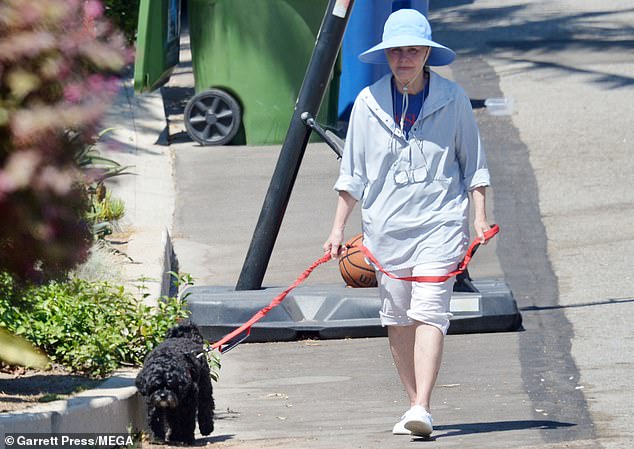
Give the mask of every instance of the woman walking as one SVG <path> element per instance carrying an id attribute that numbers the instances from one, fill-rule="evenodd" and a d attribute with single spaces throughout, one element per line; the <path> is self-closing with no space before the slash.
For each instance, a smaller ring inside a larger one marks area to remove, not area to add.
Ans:
<path id="1" fill-rule="evenodd" d="M 382 41 L 359 56 L 366 63 L 388 63 L 392 72 L 360 92 L 353 106 L 339 176 L 334 188 L 339 194 L 332 230 L 323 248 L 335 258 L 341 252 L 346 222 L 356 203 L 360 201 L 364 242 L 385 269 L 398 276 L 443 276 L 453 271 L 464 256 L 469 244 L 469 222 L 470 196 L 473 210 L 473 225 L 479 240 L 484 244 L 484 232 L 490 229 L 485 212 L 485 189 L 490 183 L 488 168 L 468 96 L 457 84 L 434 73 L 428 67 L 449 65 L 456 56 L 451 49 L 432 41 L 430 22 L 419 12 L 412 9 L 401 9 L 391 14 L 385 23 Z M 382 325 L 387 327 L 390 347 L 397 370 L 409 399 L 410 407 L 394 426 L 393 433 L 429 436 L 432 432 L 431 397 L 441 363 L 444 337 L 449 326 L 449 304 L 455 279 L 434 283 L 411 282 L 395 280 L 377 271 L 379 290 L 383 304 L 380 313 Z"/>

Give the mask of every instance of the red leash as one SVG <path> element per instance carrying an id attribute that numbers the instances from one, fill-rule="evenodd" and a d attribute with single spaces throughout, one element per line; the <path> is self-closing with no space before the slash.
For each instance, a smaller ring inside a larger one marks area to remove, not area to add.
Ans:
<path id="1" fill-rule="evenodd" d="M 352 245 L 362 251 L 365 256 L 373 263 L 373 265 L 383 273 L 393 279 L 414 282 L 420 282 L 433 283 L 444 282 L 454 276 L 457 276 L 465 271 L 473 256 L 481 244 L 478 240 L 474 240 L 469 247 L 464 258 L 459 264 L 456 270 L 453 271 L 446 275 L 440 276 L 411 276 L 399 277 L 391 273 L 384 269 L 368 248 L 363 245 Z M 493 224 L 490 229 L 484 232 L 485 243 L 492 238 L 499 232 L 499 225 Z"/>
<path id="2" fill-rule="evenodd" d="M 330 253 L 326 253 L 309 267 L 285 290 L 274 298 L 269 305 L 263 308 L 245 323 L 218 341 L 206 347 L 203 353 L 199 354 L 199 358 L 203 354 L 218 349 L 221 353 L 226 352 L 233 348 L 246 339 L 250 334 L 252 326 L 266 315 L 272 309 L 280 304 L 290 292 L 299 285 L 320 265 L 330 260 Z M 417 282 L 442 282 L 465 271 L 475 252 L 481 244 L 478 240 L 474 240 L 468 249 L 465 257 L 456 270 L 444 276 L 424 276 L 398 277 L 386 271 L 367 248 L 362 245 L 353 247 L 358 247 L 379 270 L 393 279 Z M 493 225 L 489 230 L 484 233 L 485 241 L 489 240 L 499 232 L 499 225 Z"/>
<path id="3" fill-rule="evenodd" d="M 250 334 L 252 326 L 267 314 L 272 309 L 280 304 L 290 292 L 305 280 L 312 272 L 318 266 L 326 262 L 331 258 L 329 252 L 315 262 L 308 268 L 285 290 L 273 299 L 269 305 L 263 308 L 244 324 L 210 346 L 204 349 L 206 353 L 218 348 L 220 352 L 227 352 L 238 344 L 246 339 Z M 231 340 L 238 337 L 241 337 L 235 341 L 228 344 Z M 228 347 L 223 347 L 226 343 Z"/>

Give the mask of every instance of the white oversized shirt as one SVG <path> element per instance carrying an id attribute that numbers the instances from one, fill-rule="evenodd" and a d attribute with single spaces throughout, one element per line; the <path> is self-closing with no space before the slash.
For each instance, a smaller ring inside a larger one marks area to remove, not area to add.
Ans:
<path id="1" fill-rule="evenodd" d="M 364 243 L 386 269 L 393 270 L 412 267 L 427 262 L 460 260 L 464 255 L 469 243 L 469 201 L 467 192 L 477 187 L 490 185 L 490 177 L 478 130 L 468 97 L 460 86 L 431 71 L 428 95 L 407 139 L 395 122 L 392 114 L 391 73 L 360 92 L 353 106 L 338 180 L 334 187 L 336 191 L 348 191 L 361 205 Z"/>

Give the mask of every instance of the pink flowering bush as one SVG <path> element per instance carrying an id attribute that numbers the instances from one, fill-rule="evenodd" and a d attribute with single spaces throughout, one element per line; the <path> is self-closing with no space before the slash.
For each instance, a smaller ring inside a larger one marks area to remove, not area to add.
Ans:
<path id="1" fill-rule="evenodd" d="M 103 17 L 104 8 L 98 0 L 1 0 L 0 5 L 0 270 L 25 280 L 62 275 L 85 259 L 92 240 L 90 231 L 84 217 L 89 205 L 85 187 L 85 175 L 78 167 L 75 156 L 83 146 L 91 144 L 98 130 L 100 121 L 118 87 L 118 74 L 132 58 L 123 38 Z M 68 138 L 71 129 L 75 138 Z"/>

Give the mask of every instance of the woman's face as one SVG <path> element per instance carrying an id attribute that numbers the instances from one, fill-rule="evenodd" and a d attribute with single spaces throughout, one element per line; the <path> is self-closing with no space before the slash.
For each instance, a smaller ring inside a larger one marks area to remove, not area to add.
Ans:
<path id="1" fill-rule="evenodd" d="M 411 46 L 409 47 L 398 47 L 390 48 L 385 50 L 389 65 L 392 72 L 397 78 L 403 82 L 410 81 L 420 73 L 429 53 L 429 47 L 423 46 Z"/>

